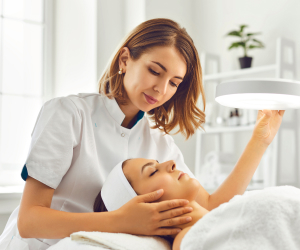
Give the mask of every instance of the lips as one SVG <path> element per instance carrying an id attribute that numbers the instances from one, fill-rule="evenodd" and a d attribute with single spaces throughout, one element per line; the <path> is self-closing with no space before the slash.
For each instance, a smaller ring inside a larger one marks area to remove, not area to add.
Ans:
<path id="1" fill-rule="evenodd" d="M 158 100 L 154 98 L 151 96 L 147 95 L 144 93 L 143 93 L 147 102 L 150 104 L 155 104 Z"/>
<path id="2" fill-rule="evenodd" d="M 185 173 L 184 172 L 180 172 L 179 175 L 178 179 L 180 179 Z"/>

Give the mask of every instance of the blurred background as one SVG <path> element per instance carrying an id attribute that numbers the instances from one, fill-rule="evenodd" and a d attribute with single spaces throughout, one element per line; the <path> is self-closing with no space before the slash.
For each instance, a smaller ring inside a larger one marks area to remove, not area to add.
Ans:
<path id="1" fill-rule="evenodd" d="M 24 185 L 20 175 L 27 156 L 32 132 L 40 109 L 44 102 L 55 97 L 88 92 L 97 92 L 98 81 L 110 58 L 125 35 L 141 22 L 149 19 L 161 17 L 173 19 L 186 29 L 192 38 L 201 57 L 206 99 L 206 132 L 200 130 L 187 141 L 179 134 L 173 136 L 176 143 L 182 151 L 186 163 L 207 190 L 211 193 L 218 187 L 234 167 L 251 137 L 256 119 L 257 111 L 225 108 L 214 102 L 215 86 L 224 80 L 255 77 L 282 78 L 300 80 L 300 68 L 297 64 L 300 57 L 300 29 L 298 29 L 300 4 L 299 0 L 213 0 L 72 0 L 0 0 L 0 182 L 0 234 L 3 229 L 10 214 L 19 203 Z M 300 187 L 299 160 L 299 110 L 287 110 L 279 132 L 265 154 L 247 190 L 260 189 L 268 186 L 281 185 L 291 185 Z M 240 25 L 247 25 L 246 32 L 261 32 L 256 38 L 264 43 L 264 48 L 249 50 L 247 55 L 253 57 L 251 68 L 241 69 L 238 58 L 244 56 L 242 47 L 227 50 L 231 44 L 237 41 L 239 37 L 225 37 L 228 32 L 239 29 Z M 289 70 L 283 71 L 286 64 L 292 65 Z M 199 107 L 203 109 L 203 104 L 199 102 Z"/>

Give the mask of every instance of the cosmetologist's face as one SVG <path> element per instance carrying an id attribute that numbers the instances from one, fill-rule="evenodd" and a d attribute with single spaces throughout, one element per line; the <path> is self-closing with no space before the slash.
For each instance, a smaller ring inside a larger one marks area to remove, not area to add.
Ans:
<path id="1" fill-rule="evenodd" d="M 159 163 L 155 160 L 150 160 L 142 158 L 134 158 L 136 159 L 131 159 L 126 162 L 123 167 L 123 171 L 126 177 L 138 195 L 140 195 L 155 191 L 155 190 L 164 189 L 164 193 L 160 199 L 155 202 L 173 199 L 187 199 L 190 201 L 195 200 L 199 190 L 200 184 L 196 179 L 189 177 L 189 175 L 185 173 L 186 174 L 181 175 L 182 171 L 178 170 L 176 167 L 176 163 L 172 160 L 161 163 Z"/>
<path id="2" fill-rule="evenodd" d="M 124 87 L 131 103 L 140 110 L 146 112 L 162 105 L 170 99 L 176 92 L 186 73 L 187 67 L 184 57 L 173 47 L 165 47 L 157 46 L 141 56 L 137 61 L 131 60 L 129 48 L 124 47 L 119 58 L 119 67 L 123 69 L 124 77 Z"/>

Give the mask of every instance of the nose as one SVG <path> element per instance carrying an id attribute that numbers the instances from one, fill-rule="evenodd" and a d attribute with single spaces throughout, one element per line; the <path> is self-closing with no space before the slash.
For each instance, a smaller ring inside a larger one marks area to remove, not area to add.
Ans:
<path id="1" fill-rule="evenodd" d="M 172 171 L 173 173 L 176 169 L 176 162 L 174 160 L 170 160 L 167 165 L 167 171 L 171 173 Z"/>
<path id="2" fill-rule="evenodd" d="M 160 95 L 165 95 L 167 91 L 167 86 L 168 88 L 169 81 L 167 80 L 168 81 L 163 81 L 158 84 L 155 86 L 154 85 L 154 89 L 157 93 L 158 91 Z"/>

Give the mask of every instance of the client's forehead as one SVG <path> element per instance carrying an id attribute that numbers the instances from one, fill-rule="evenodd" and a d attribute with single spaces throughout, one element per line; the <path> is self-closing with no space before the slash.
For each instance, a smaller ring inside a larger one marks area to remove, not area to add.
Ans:
<path id="1" fill-rule="evenodd" d="M 144 164 L 150 161 L 153 161 L 148 159 L 142 158 L 131 158 L 133 159 L 129 159 L 124 162 L 123 166 L 123 170 L 127 170 L 129 168 L 131 170 L 137 170 L 141 168 Z"/>
<path id="2" fill-rule="evenodd" d="M 149 162 L 156 161 L 152 159 L 138 158 L 132 158 L 134 159 L 129 159 L 124 162 L 123 167 L 123 171 L 126 177 L 129 181 L 131 181 L 139 177 L 141 172 L 141 168 L 144 167 L 142 166 Z"/>
<path id="3" fill-rule="evenodd" d="M 135 158 L 133 159 L 129 159 L 123 162 L 123 172 L 125 176 L 133 188 L 134 180 L 138 180 L 139 177 L 138 174 L 140 170 L 139 170 L 144 161 L 142 161 L 147 159 L 139 158 Z"/>

